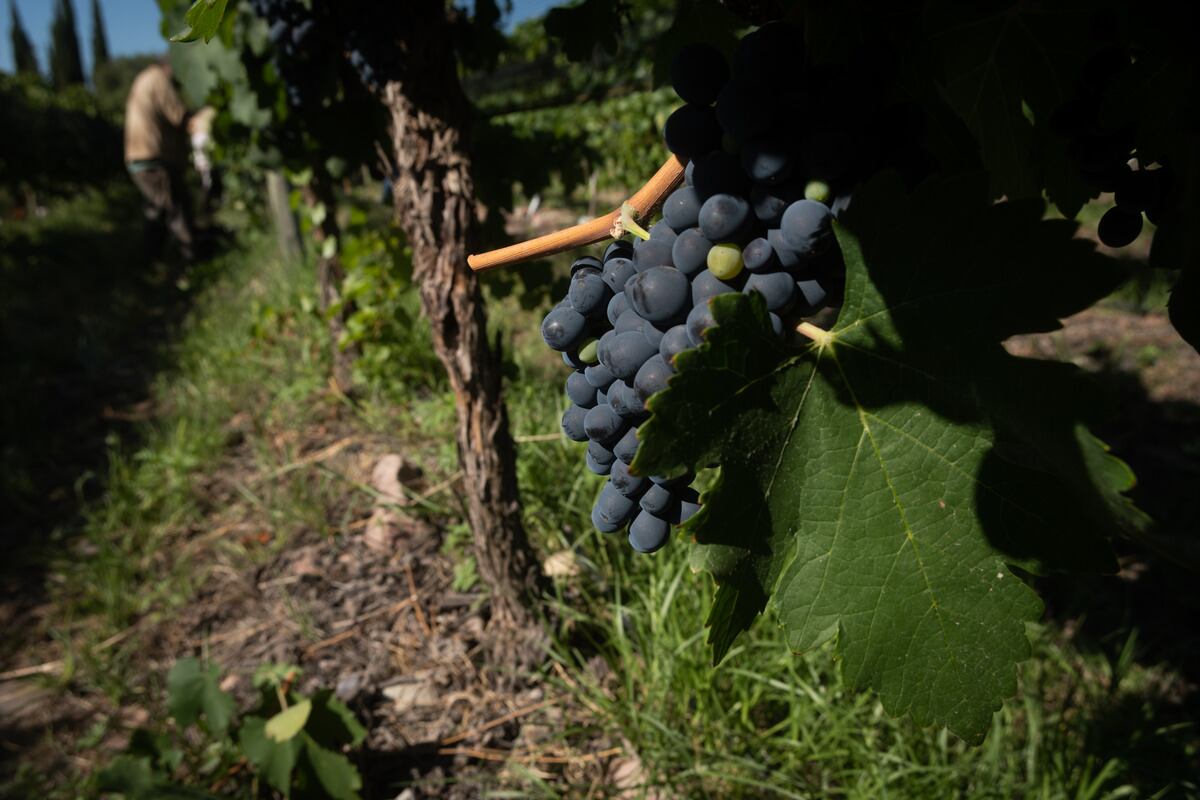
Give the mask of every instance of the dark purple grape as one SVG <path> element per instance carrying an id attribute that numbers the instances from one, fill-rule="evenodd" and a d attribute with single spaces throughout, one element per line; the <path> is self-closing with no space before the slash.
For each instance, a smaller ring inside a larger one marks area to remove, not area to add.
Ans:
<path id="1" fill-rule="evenodd" d="M 664 240 L 673 244 L 677 234 L 675 230 L 664 220 L 660 220 L 651 226 L 648 231 L 651 240 Z"/>
<path id="2" fill-rule="evenodd" d="M 656 515 L 662 515 L 666 512 L 675 496 L 671 489 L 660 484 L 651 484 L 642 496 L 639 503 L 640 507 L 644 510 Z"/>
<path id="3" fill-rule="evenodd" d="M 706 238 L 714 242 L 735 241 L 746 233 L 750 216 L 749 204 L 742 196 L 727 194 L 717 194 L 708 198 L 701 207 L 699 218 L 699 229 Z"/>
<path id="4" fill-rule="evenodd" d="M 614 325 L 623 313 L 629 309 L 628 301 L 623 292 L 617 292 L 610 300 L 606 311 L 606 315 L 610 323 Z"/>
<path id="5" fill-rule="evenodd" d="M 568 377 L 566 383 L 566 394 L 573 403 L 584 408 L 589 408 L 595 404 L 595 395 L 596 389 L 588 383 L 582 372 L 572 372 Z"/>
<path id="6" fill-rule="evenodd" d="M 602 335 L 597 343 L 596 351 L 598 360 L 601 365 L 608 367 L 611 371 L 609 354 L 609 350 L 617 333 L 615 329 L 607 331 Z"/>
<path id="7" fill-rule="evenodd" d="M 616 460 L 613 451 L 597 441 L 590 440 L 587 447 L 587 452 L 597 464 L 606 467 L 611 467 Z"/>
<path id="8" fill-rule="evenodd" d="M 601 271 L 603 266 L 599 259 L 592 256 L 583 256 L 574 260 L 571 266 L 571 273 L 572 275 L 579 270 L 584 269 L 593 269 L 597 271 Z"/>
<path id="9" fill-rule="evenodd" d="M 714 244 L 704 237 L 698 228 L 690 228 L 680 233 L 674 243 L 672 250 L 672 259 L 676 268 L 686 276 L 692 278 L 706 267 L 708 253 Z"/>
<path id="10" fill-rule="evenodd" d="M 615 258 L 632 258 L 633 246 L 628 240 L 618 239 L 608 245 L 603 255 L 603 260 L 606 265 L 609 260 Z"/>
<path id="11" fill-rule="evenodd" d="M 797 201 L 790 205 L 783 215 L 780 229 L 784 243 L 803 256 L 814 256 L 823 253 L 833 243 L 832 222 L 832 214 L 829 208 L 821 203 L 807 199 Z"/>
<path id="12" fill-rule="evenodd" d="M 624 381 L 618 380 L 613 383 L 608 390 L 609 404 L 618 415 L 627 420 L 635 422 L 645 416 L 645 410 L 643 402 L 634 389 Z"/>
<path id="13" fill-rule="evenodd" d="M 632 332 L 640 332 L 649 323 L 638 314 L 636 310 L 630 308 L 622 313 L 615 324 L 612 333 L 617 334 Z"/>
<path id="14" fill-rule="evenodd" d="M 702 305 L 709 299 L 720 294 L 739 291 L 744 284 L 744 277 L 740 275 L 731 281 L 723 281 L 715 276 L 712 272 L 706 269 L 695 277 L 691 286 L 692 301 L 694 305 Z"/>
<path id="15" fill-rule="evenodd" d="M 751 273 L 767 273 L 779 270 L 781 267 L 774 249 L 768 240 L 760 237 L 753 240 L 744 247 L 742 251 L 743 264 L 746 270 Z"/>
<path id="16" fill-rule="evenodd" d="M 606 404 L 601 404 L 589 409 L 586 413 L 584 419 L 584 430 L 589 439 L 603 443 L 612 442 L 619 438 L 623 434 L 627 423 Z"/>
<path id="17" fill-rule="evenodd" d="M 729 67 L 723 55 L 711 45 L 700 43 L 687 44 L 677 52 L 670 65 L 670 82 L 677 95 L 686 102 L 701 105 L 712 105 L 729 77 Z"/>
<path id="18" fill-rule="evenodd" d="M 592 472 L 599 475 L 607 475 L 610 473 L 612 464 L 610 462 L 606 464 L 598 461 L 590 450 L 585 453 L 585 466 Z"/>
<path id="19" fill-rule="evenodd" d="M 638 398 L 634 388 L 623 380 L 614 380 L 608 390 L 608 403 L 621 419 L 633 421 L 639 419 L 647 409 L 642 406 L 641 398 Z"/>
<path id="20" fill-rule="evenodd" d="M 629 528 L 628 541 L 635 550 L 642 553 L 652 553 L 662 548 L 669 538 L 670 526 L 666 521 L 642 510 L 634 519 Z"/>
<path id="21" fill-rule="evenodd" d="M 655 354 L 646 361 L 637 372 L 634 381 L 635 390 L 644 402 L 654 394 L 666 388 L 669 378 L 674 374 L 674 370 L 667 364 L 660 354 Z"/>
<path id="22" fill-rule="evenodd" d="M 794 180 L 775 185 L 756 183 L 750 190 L 749 197 L 752 210 L 756 218 L 763 224 L 770 228 L 778 227 L 787 208 L 791 203 L 804 197 L 804 187 Z"/>
<path id="23" fill-rule="evenodd" d="M 1112 248 L 1120 248 L 1131 244 L 1139 235 L 1143 226 L 1143 219 L 1140 211 L 1124 206 L 1113 206 L 1102 216 L 1098 226 L 1098 236 L 1101 242 Z"/>
<path id="24" fill-rule="evenodd" d="M 618 459 L 612 464 L 611 477 L 612 485 L 625 496 L 631 498 L 637 498 L 652 485 L 647 478 L 631 474 L 626 463 Z"/>
<path id="25" fill-rule="evenodd" d="M 704 333 L 709 329 L 715 326 L 716 322 L 708 302 L 704 301 L 694 306 L 688 316 L 685 326 L 690 346 L 698 346 L 704 342 Z"/>
<path id="26" fill-rule="evenodd" d="M 767 310 L 772 312 L 783 313 L 791 306 L 795 298 L 797 289 L 794 277 L 788 273 L 780 272 L 752 274 L 748 277 L 743 293 L 757 292 L 763 297 L 766 303 Z"/>
<path id="27" fill-rule="evenodd" d="M 657 350 L 665 332 L 664 330 L 652 323 L 647 322 L 643 327 L 641 331 L 647 342 L 653 346 Z"/>
<path id="28" fill-rule="evenodd" d="M 790 178 L 794 165 L 792 149 L 788 142 L 777 136 L 757 136 L 746 143 L 741 152 L 741 163 L 746 173 L 753 181 L 769 184 L 778 184 Z"/>
<path id="29" fill-rule="evenodd" d="M 569 307 L 559 307 L 550 311 L 544 319 L 541 328 L 542 337 L 548 346 L 555 350 L 563 351 L 576 349 L 586 333 L 586 321 L 583 315 Z"/>
<path id="30" fill-rule="evenodd" d="M 649 322 L 662 323 L 672 320 L 685 311 L 689 301 L 690 287 L 687 277 L 674 267 L 653 267 L 638 274 L 627 283 L 625 293 L 631 308 Z"/>
<path id="31" fill-rule="evenodd" d="M 689 186 L 684 186 L 672 192 L 663 203 L 662 212 L 664 221 L 675 231 L 681 234 L 688 229 L 696 226 L 702 201 L 695 189 Z"/>
<path id="32" fill-rule="evenodd" d="M 658 348 L 649 343 L 640 331 L 629 331 L 617 334 L 608 348 L 608 366 L 616 377 L 625 380 L 633 378 L 647 359 L 658 353 Z"/>
<path id="33" fill-rule="evenodd" d="M 587 367 L 584 371 L 585 379 L 595 388 L 606 388 L 615 380 L 615 376 L 607 367 L 602 364 L 595 364 Z"/>
<path id="34" fill-rule="evenodd" d="M 636 499 L 627 497 L 617 490 L 610 481 L 604 487 L 592 510 L 591 519 L 597 530 L 606 533 L 611 533 L 620 530 L 633 516 L 638 510 Z"/>
<path id="35" fill-rule="evenodd" d="M 621 293 L 627 280 L 637 272 L 636 268 L 630 258 L 619 256 L 606 261 L 602 275 L 603 280 L 613 292 L 617 294 Z"/>
<path id="36" fill-rule="evenodd" d="M 631 427 L 613 447 L 614 453 L 618 459 L 627 465 L 632 463 L 636 454 L 639 443 L 637 436 L 637 428 Z"/>
<path id="37" fill-rule="evenodd" d="M 725 194 L 742 195 L 747 191 L 750 183 L 737 157 L 721 150 L 717 150 L 699 157 L 695 163 L 693 186 L 701 200 L 706 200 L 716 194 Z"/>
<path id="38" fill-rule="evenodd" d="M 672 266 L 672 260 L 671 253 L 674 240 L 670 242 L 661 239 L 640 241 L 635 247 L 633 262 L 637 271 L 641 272 L 657 266 Z"/>
<path id="39" fill-rule="evenodd" d="M 802 269 L 808 260 L 805 256 L 792 248 L 784 241 L 782 233 L 779 229 L 770 229 L 767 234 L 767 239 L 774 251 L 782 269 L 793 273 Z"/>
<path id="40" fill-rule="evenodd" d="M 672 327 L 665 333 L 660 344 L 659 353 L 668 364 L 674 367 L 674 359 L 677 354 L 693 346 L 690 340 L 686 323 Z"/>
<path id="41" fill-rule="evenodd" d="M 667 120 L 663 132 L 664 140 L 668 149 L 680 159 L 684 160 L 705 154 L 721 146 L 722 131 L 712 108 L 700 105 L 685 104 L 673 112 Z"/>
<path id="42" fill-rule="evenodd" d="M 578 442 L 587 441 L 588 437 L 584 427 L 584 421 L 587 410 L 576 405 L 572 405 L 564 412 L 561 423 L 564 433 L 570 440 Z"/>
<path id="43" fill-rule="evenodd" d="M 606 308 L 609 300 L 613 294 L 612 290 L 603 278 L 599 269 L 582 268 L 575 271 L 572 276 L 568 296 L 572 308 L 583 316 L 590 316 L 597 315 Z"/>

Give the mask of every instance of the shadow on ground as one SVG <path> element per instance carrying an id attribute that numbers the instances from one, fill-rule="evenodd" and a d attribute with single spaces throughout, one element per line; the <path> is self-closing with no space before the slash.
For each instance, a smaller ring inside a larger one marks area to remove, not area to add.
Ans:
<path id="1" fill-rule="evenodd" d="M 1117 575 L 1053 576 L 1036 580 L 1047 609 L 1046 618 L 1080 650 L 1102 655 L 1108 664 L 1107 675 L 1078 674 L 1080 692 L 1107 693 L 1109 702 L 1088 704 L 1092 710 L 1077 709 L 1074 723 L 1086 731 L 1090 752 L 1101 763 L 1113 757 L 1128 761 L 1135 773 L 1126 777 L 1144 788 L 1160 785 L 1164 777 L 1196 775 L 1196 748 L 1200 740 L 1200 695 L 1195 688 L 1200 681 L 1200 593 L 1196 592 L 1197 573 L 1164 552 L 1154 553 L 1137 544 L 1114 542 L 1121 568 Z M 1101 345 L 1090 350 L 1096 388 L 1112 401 L 1112 418 L 1095 431 L 1139 476 L 1130 497 L 1156 520 L 1164 537 L 1178 554 L 1196 554 L 1200 515 L 1200 404 L 1183 399 L 1154 399 L 1161 391 L 1147 386 L 1138 373 L 1121 367 L 1116 353 Z M 1135 662 L 1149 669 L 1148 676 L 1135 685 L 1127 678 L 1128 666 Z"/>
<path id="2" fill-rule="evenodd" d="M 9 609 L 11 599 L 28 609 L 41 595 L 40 565 L 78 526 L 82 506 L 101 493 L 109 437 L 130 437 L 135 422 L 150 417 L 147 386 L 169 357 L 169 346 L 199 284 L 205 281 L 204 269 L 185 269 L 176 262 L 149 264 L 142 252 L 142 222 L 139 198 L 133 186 L 120 182 L 52 203 L 45 215 L 0 224 L 0 352 L 5 367 L 0 372 L 0 502 L 6 510 L 0 522 L 0 575 L 4 580 L 0 606 Z"/>

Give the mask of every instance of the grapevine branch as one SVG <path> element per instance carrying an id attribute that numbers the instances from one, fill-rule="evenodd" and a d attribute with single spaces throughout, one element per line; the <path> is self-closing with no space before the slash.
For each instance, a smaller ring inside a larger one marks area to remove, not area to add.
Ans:
<path id="1" fill-rule="evenodd" d="M 575 226 L 516 244 L 479 254 L 469 255 L 467 261 L 472 270 L 484 271 L 562 252 L 611 238 L 618 238 L 626 231 L 621 219 L 622 209 L 618 208 L 609 213 Z M 637 219 L 644 219 L 657 208 L 670 193 L 679 186 L 683 178 L 684 166 L 673 154 L 646 184 L 627 201 Z"/>

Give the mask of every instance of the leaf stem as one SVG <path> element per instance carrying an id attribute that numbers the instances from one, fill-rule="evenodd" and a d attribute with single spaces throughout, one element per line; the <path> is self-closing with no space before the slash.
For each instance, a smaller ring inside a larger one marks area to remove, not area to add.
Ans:
<path id="1" fill-rule="evenodd" d="M 832 344 L 834 338 L 832 333 L 813 324 L 806 321 L 798 325 L 795 330 L 810 339 L 822 348 Z"/>

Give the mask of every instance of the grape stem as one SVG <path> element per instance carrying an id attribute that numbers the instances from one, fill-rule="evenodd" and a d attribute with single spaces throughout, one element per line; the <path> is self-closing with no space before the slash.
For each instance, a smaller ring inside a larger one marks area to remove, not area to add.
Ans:
<path id="1" fill-rule="evenodd" d="M 632 221 L 637 229 L 636 219 L 646 219 L 682 181 L 684 176 L 684 166 L 673 154 L 646 184 L 618 209 L 582 224 L 516 244 L 479 254 L 468 255 L 468 264 L 473 271 L 484 271 L 543 257 L 612 238 L 618 238 L 628 231 L 637 233 L 623 222 L 623 208 L 629 206 L 625 220 Z"/>

